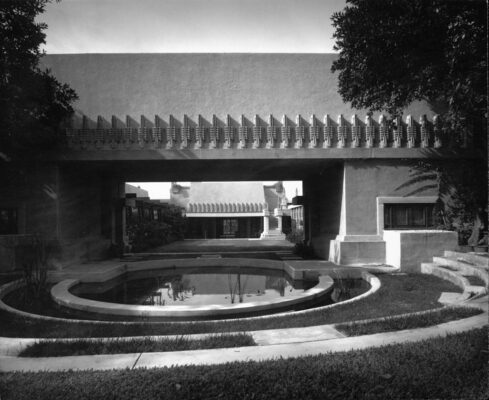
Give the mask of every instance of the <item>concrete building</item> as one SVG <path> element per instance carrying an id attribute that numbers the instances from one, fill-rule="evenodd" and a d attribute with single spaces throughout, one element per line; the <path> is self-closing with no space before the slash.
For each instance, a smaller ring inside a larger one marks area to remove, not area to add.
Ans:
<path id="1" fill-rule="evenodd" d="M 368 115 L 365 110 L 354 110 L 342 101 L 337 91 L 337 78 L 329 71 L 335 55 L 327 54 L 73 54 L 45 56 L 43 62 L 61 82 L 67 82 L 79 95 L 71 126 L 66 129 L 67 143 L 65 150 L 46 162 L 45 166 L 23 175 L 23 182 L 6 183 L 0 203 L 7 226 L 16 225 L 9 236 L 37 233 L 57 240 L 66 251 L 66 260 L 78 257 L 93 258 L 112 243 L 120 243 L 124 237 L 124 182 L 157 181 L 257 181 L 302 180 L 305 236 L 319 257 L 344 264 L 399 262 L 412 269 L 422 258 L 457 245 L 455 233 L 437 232 L 430 230 L 430 208 L 438 196 L 431 182 L 410 182 L 412 165 L 423 158 L 456 162 L 459 157 L 473 157 L 472 144 L 463 136 L 448 143 L 437 117 L 427 104 L 419 102 L 408 107 L 401 118 L 392 121 L 380 114 Z M 411 248 L 422 246 L 430 251 L 405 259 Z M 413 234 L 395 234 L 408 230 Z"/>
<path id="2" fill-rule="evenodd" d="M 245 238 L 284 239 L 283 228 L 284 210 L 287 206 L 286 196 L 282 181 L 272 185 L 264 185 L 260 182 L 193 182 L 187 187 L 172 183 L 171 192 L 171 203 L 185 208 L 188 221 L 188 226 L 186 238 Z"/>
<path id="3" fill-rule="evenodd" d="M 136 196 L 134 197 L 143 198 L 149 198 L 149 194 L 148 191 L 141 188 L 139 186 L 137 187 L 126 183 L 125 186 L 125 191 L 126 195 L 129 194 L 133 194 Z"/>

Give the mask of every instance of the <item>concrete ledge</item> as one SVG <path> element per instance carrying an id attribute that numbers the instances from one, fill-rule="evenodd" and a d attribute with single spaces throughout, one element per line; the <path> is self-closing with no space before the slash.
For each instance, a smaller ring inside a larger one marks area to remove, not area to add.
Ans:
<path id="1" fill-rule="evenodd" d="M 453 260 L 461 261 L 472 264 L 485 270 L 489 272 L 489 257 L 487 253 L 484 255 L 480 253 L 472 253 L 474 252 L 465 253 L 454 251 L 444 251 L 444 257 L 449 258 Z"/>
<path id="2" fill-rule="evenodd" d="M 340 265 L 380 264 L 385 263 L 386 243 L 383 241 L 377 241 L 375 235 L 372 240 L 364 241 L 354 241 L 330 240 L 329 262 L 330 261 Z"/>
<path id="3" fill-rule="evenodd" d="M 457 248 L 458 239 L 457 233 L 452 231 L 434 230 L 385 230 L 383 235 L 386 245 L 386 254 L 385 263 L 400 268 L 402 272 L 420 273 L 420 264 L 424 262 L 430 262 L 434 256 L 442 255 L 444 250 Z"/>
<path id="4" fill-rule="evenodd" d="M 479 277 L 477 278 L 481 279 L 485 283 L 486 287 L 489 287 L 489 274 L 483 269 L 478 267 L 471 264 L 467 264 L 464 260 L 459 261 L 444 257 L 433 257 L 433 262 L 439 265 L 446 265 L 451 267 L 459 271 L 462 275 Z"/>

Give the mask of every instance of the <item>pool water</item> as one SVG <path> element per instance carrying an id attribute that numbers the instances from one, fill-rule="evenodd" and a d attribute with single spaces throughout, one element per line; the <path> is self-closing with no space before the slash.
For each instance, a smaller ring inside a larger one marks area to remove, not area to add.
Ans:
<path id="1" fill-rule="evenodd" d="M 249 271 L 245 269 L 235 270 L 230 269 L 225 271 L 208 273 L 192 271 L 190 273 L 178 274 L 172 271 L 152 271 L 149 276 L 143 276 L 139 273 L 130 273 L 120 279 L 102 284 L 81 284 L 71 289 L 72 293 L 80 297 L 100 301 L 125 304 L 150 305 L 160 307 L 168 307 L 186 305 L 202 306 L 211 305 L 227 305 L 272 300 L 278 298 L 289 298 L 300 297 L 308 289 L 316 285 L 318 280 L 295 282 L 283 272 L 271 271 Z"/>

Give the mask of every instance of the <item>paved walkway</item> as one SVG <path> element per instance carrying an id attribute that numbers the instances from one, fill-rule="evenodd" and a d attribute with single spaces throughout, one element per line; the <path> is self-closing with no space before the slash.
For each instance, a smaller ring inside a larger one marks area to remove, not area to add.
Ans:
<path id="1" fill-rule="evenodd" d="M 178 241 L 151 249 L 146 252 L 151 253 L 201 253 L 216 252 L 221 253 L 247 251 L 245 252 L 262 251 L 273 252 L 283 250 L 293 250 L 294 244 L 286 240 L 271 240 L 249 239 L 187 239 L 182 241 Z"/>
<path id="2" fill-rule="evenodd" d="M 29 371 L 93 370 L 125 369 L 182 366 L 191 364 L 198 365 L 209 365 L 240 361 L 260 361 L 280 358 L 297 357 L 363 349 L 405 342 L 414 342 L 440 336 L 468 331 L 477 328 L 482 328 L 488 324 L 488 295 L 465 304 L 483 309 L 484 313 L 468 318 L 425 328 L 374 334 L 355 337 L 346 337 L 332 325 L 250 332 L 259 346 L 205 350 L 125 354 L 39 358 L 20 358 L 12 356 L 0 356 L 0 372 Z M 19 339 L 0 338 L 0 349 L 4 355 L 9 346 L 19 345 Z M 21 339 L 26 342 L 36 339 Z"/>

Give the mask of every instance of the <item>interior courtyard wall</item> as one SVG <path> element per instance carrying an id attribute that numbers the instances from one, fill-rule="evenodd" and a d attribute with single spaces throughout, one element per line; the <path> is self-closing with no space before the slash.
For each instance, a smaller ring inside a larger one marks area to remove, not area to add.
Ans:
<path id="1" fill-rule="evenodd" d="M 354 235 L 378 235 L 377 228 L 377 197 L 384 197 L 437 196 L 436 188 L 428 187 L 436 182 L 430 180 L 428 181 L 414 182 L 410 185 L 406 185 L 412 178 L 413 165 L 416 161 L 411 162 L 400 160 L 383 161 L 379 160 L 350 160 L 345 162 L 344 174 L 345 192 L 343 199 L 345 213 L 342 217 L 343 225 L 340 230 L 345 236 Z M 421 190 L 424 186 L 427 189 Z"/>
<path id="2" fill-rule="evenodd" d="M 347 160 L 344 164 L 343 188 L 339 234 L 336 238 L 330 242 L 329 260 L 344 265 L 364 263 L 383 264 L 386 260 L 386 244 L 383 238 L 383 232 L 378 229 L 379 212 L 377 207 L 378 197 L 389 198 L 402 198 L 409 202 L 419 197 L 435 199 L 437 194 L 436 190 L 431 187 L 434 181 L 424 181 L 416 182 L 412 181 L 414 161 L 408 161 L 400 160 Z"/>

